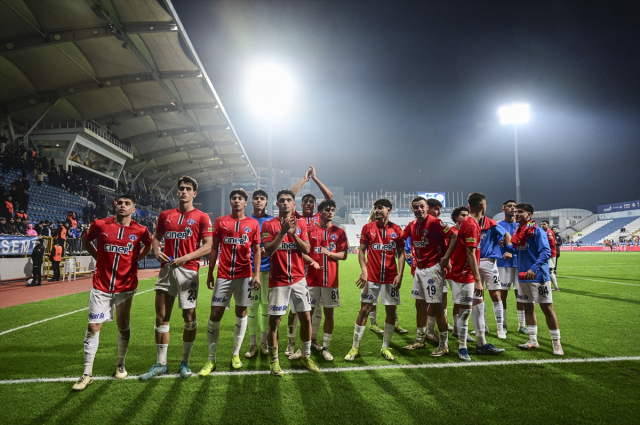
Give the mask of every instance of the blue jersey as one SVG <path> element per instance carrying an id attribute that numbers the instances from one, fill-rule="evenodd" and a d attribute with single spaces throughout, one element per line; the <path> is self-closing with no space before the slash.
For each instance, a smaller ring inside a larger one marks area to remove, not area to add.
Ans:
<path id="1" fill-rule="evenodd" d="M 491 258 L 502 258 L 501 248 L 499 244 L 502 239 L 503 241 L 506 230 L 499 225 L 495 225 L 487 230 L 481 230 L 480 253 L 480 259 Z"/>
<path id="2" fill-rule="evenodd" d="M 497 267 L 508 267 L 517 268 L 518 266 L 517 254 L 512 245 L 510 245 L 504 248 L 501 248 L 501 254 L 504 254 L 505 252 L 509 252 L 512 254 L 512 258 L 508 260 L 503 259 L 502 256 L 497 260 Z M 516 222 L 511 223 L 505 221 L 501 221 L 497 223 L 506 230 L 513 237 L 517 229 L 519 224 Z"/>
<path id="3" fill-rule="evenodd" d="M 260 245 L 263 249 L 264 245 L 262 242 L 262 229 L 263 223 L 274 218 L 273 216 L 268 215 L 258 218 L 254 217 L 252 214 L 247 216 L 259 222 L 261 241 Z M 261 260 L 261 264 L 260 271 L 265 272 L 270 271 L 270 257 L 265 254 Z M 255 271 L 255 264 L 253 264 L 253 249 L 251 252 L 252 270 Z"/>
<path id="4" fill-rule="evenodd" d="M 406 255 L 405 258 L 409 266 L 411 266 L 413 261 L 412 252 L 411 237 L 408 237 L 405 242 L 405 251 Z"/>
<path id="5" fill-rule="evenodd" d="M 519 272 L 526 272 L 530 270 L 536 273 L 536 277 L 532 280 L 524 282 L 535 282 L 542 283 L 550 281 L 548 261 L 551 256 L 551 252 L 548 240 L 548 236 L 542 228 L 535 227 L 535 238 L 527 238 L 525 245 L 517 247 L 518 253 L 518 268 Z"/>

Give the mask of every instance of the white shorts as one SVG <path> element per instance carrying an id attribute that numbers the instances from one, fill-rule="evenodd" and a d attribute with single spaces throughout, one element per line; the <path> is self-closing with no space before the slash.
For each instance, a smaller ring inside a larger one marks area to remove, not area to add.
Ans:
<path id="1" fill-rule="evenodd" d="M 290 303 L 292 312 L 306 312 L 311 310 L 311 305 L 309 291 L 307 287 L 306 279 L 301 279 L 301 280 L 291 285 L 285 286 L 269 287 L 269 314 L 275 316 L 281 316 L 285 314 Z"/>
<path id="2" fill-rule="evenodd" d="M 178 304 L 180 309 L 191 309 L 196 308 L 199 285 L 199 275 L 198 271 L 194 271 L 183 267 L 171 267 L 166 265 L 161 268 L 154 290 L 159 291 L 163 291 L 174 297 L 178 297 Z"/>
<path id="3" fill-rule="evenodd" d="M 361 302 L 377 305 L 378 296 L 380 299 L 380 305 L 400 305 L 400 293 L 394 289 L 392 284 L 383 284 L 372 282 L 367 282 L 361 292 Z"/>
<path id="4" fill-rule="evenodd" d="M 497 263 L 496 259 L 490 258 L 480 260 L 479 270 L 481 278 L 482 283 L 485 285 L 487 290 L 493 290 L 493 291 L 502 289 L 500 283 L 500 279 L 498 271 Z"/>
<path id="5" fill-rule="evenodd" d="M 414 281 L 412 291 L 412 298 L 415 299 L 424 300 L 428 303 L 441 303 L 443 293 L 446 293 L 446 282 L 443 276 L 442 270 L 439 264 L 437 264 L 432 267 L 423 269 L 417 268 L 414 275 Z"/>
<path id="6" fill-rule="evenodd" d="M 547 304 L 552 302 L 551 282 L 549 281 L 544 283 L 532 282 L 524 282 L 520 281 L 519 285 L 518 302 L 527 303 Z"/>
<path id="7" fill-rule="evenodd" d="M 309 287 L 309 292 L 310 296 L 311 306 L 313 308 L 320 306 L 329 308 L 340 307 L 340 300 L 339 289 L 336 287 Z"/>
<path id="8" fill-rule="evenodd" d="M 452 291 L 452 295 L 453 303 L 458 305 L 471 306 L 473 303 L 474 283 L 461 283 L 451 280 L 450 281 Z"/>
<path id="9" fill-rule="evenodd" d="M 133 297 L 136 291 L 119 293 L 106 293 L 93 288 L 90 291 L 89 311 L 88 318 L 89 323 L 100 323 L 109 322 L 114 320 L 114 308 Z"/>
<path id="10" fill-rule="evenodd" d="M 211 306 L 222 306 L 229 307 L 231 302 L 232 294 L 235 301 L 235 306 L 248 307 L 253 306 L 253 285 L 252 278 L 227 279 L 217 278 L 214 285 Z"/>
<path id="11" fill-rule="evenodd" d="M 551 257 L 548 261 L 549 268 L 551 269 L 555 269 L 556 265 L 556 257 Z"/>
<path id="12" fill-rule="evenodd" d="M 501 290 L 508 290 L 513 287 L 513 289 L 517 291 L 518 289 L 517 285 L 518 281 L 518 268 L 514 267 L 498 267 L 499 278 L 500 280 Z"/>
<path id="13" fill-rule="evenodd" d="M 260 304 L 268 304 L 269 302 L 268 298 L 269 292 L 269 272 L 267 271 L 265 272 L 260 272 L 260 282 L 261 284 L 259 290 L 253 290 L 252 295 L 252 305 L 256 306 Z"/>

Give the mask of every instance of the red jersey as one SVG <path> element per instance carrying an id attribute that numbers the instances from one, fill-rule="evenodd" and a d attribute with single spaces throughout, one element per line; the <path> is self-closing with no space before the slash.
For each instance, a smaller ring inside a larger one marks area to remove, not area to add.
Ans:
<path id="1" fill-rule="evenodd" d="M 421 224 L 416 220 L 412 221 L 405 227 L 403 237 L 405 240 L 411 236 L 412 251 L 415 252 L 412 263 L 416 263 L 417 267 L 421 269 L 428 268 L 435 266 L 446 252 L 446 241 L 453 232 L 449 226 L 438 218 L 428 215 L 427 217 Z"/>
<path id="2" fill-rule="evenodd" d="M 347 240 L 345 231 L 334 225 L 326 229 L 319 226 L 314 226 L 309 229 L 310 251 L 309 256 L 323 268 L 317 271 L 314 267 L 309 266 L 307 276 L 308 286 L 338 287 L 338 261 L 330 260 L 327 255 L 320 252 L 322 247 L 333 253 L 341 252 L 347 250 Z"/>
<path id="3" fill-rule="evenodd" d="M 203 238 L 211 236 L 213 230 L 209 216 L 195 208 L 188 212 L 181 212 L 176 208 L 164 211 L 159 215 L 156 233 L 164 236 L 165 241 L 164 254 L 173 259 L 195 252 L 198 249 Z M 197 272 L 199 268 L 199 259 L 194 259 L 184 264 L 183 267 Z"/>
<path id="4" fill-rule="evenodd" d="M 97 256 L 97 263 L 95 272 L 93 276 L 93 287 L 100 291 L 110 293 L 130 292 L 136 290 L 138 285 L 137 271 L 141 244 L 147 246 L 151 245 L 151 235 L 145 227 L 132 220 L 129 226 L 122 226 L 116 223 L 114 216 L 104 219 L 96 220 L 91 224 L 86 235 L 88 241 L 96 240 Z"/>
<path id="5" fill-rule="evenodd" d="M 367 269 L 368 281 L 378 283 L 391 284 L 397 275 L 397 267 L 395 258 L 395 254 L 398 246 L 404 248 L 403 237 L 403 230 L 397 225 L 390 222 L 385 226 L 379 227 L 377 222 L 366 223 L 362 230 L 360 242 L 367 245 Z"/>
<path id="6" fill-rule="evenodd" d="M 271 257 L 270 264 L 269 287 L 284 286 L 289 286 L 299 281 L 305 277 L 304 270 L 304 263 L 301 252 L 298 248 L 294 239 L 291 235 L 286 234 L 277 250 Z M 262 229 L 262 239 L 265 244 L 274 240 L 281 229 L 281 225 L 279 217 L 275 218 L 264 223 Z M 304 241 L 309 241 L 305 220 L 298 219 L 296 232 L 298 237 Z"/>
<path id="7" fill-rule="evenodd" d="M 214 224 L 212 236 L 220 240 L 219 249 L 220 255 L 218 263 L 217 277 L 224 279 L 232 279 L 247 278 L 252 276 L 251 258 L 253 245 L 260 245 L 260 231 L 259 224 L 256 220 L 246 216 L 240 220 L 233 219 L 230 214 L 216 219 Z"/>
<path id="8" fill-rule="evenodd" d="M 453 279 L 451 277 L 451 269 L 447 268 L 445 272 L 445 279 L 449 280 Z M 451 230 L 457 235 L 458 235 L 458 231 L 457 227 L 453 226 L 455 227 L 451 227 Z M 449 239 L 447 239 L 449 238 L 445 239 L 445 244 L 448 248 Z"/>
<path id="9" fill-rule="evenodd" d="M 550 229 L 545 231 L 548 237 L 548 240 L 551 252 L 551 258 L 553 258 L 557 256 L 557 249 L 554 232 Z"/>
<path id="10" fill-rule="evenodd" d="M 309 217 L 304 216 L 300 214 L 296 211 L 293 215 L 298 219 L 300 219 L 305 220 L 308 230 L 313 226 L 317 226 L 320 222 L 320 213 L 318 212 Z"/>
<path id="11" fill-rule="evenodd" d="M 458 240 L 451 259 L 452 265 L 452 269 L 450 275 L 450 279 L 459 283 L 474 283 L 474 278 L 467 260 L 466 252 L 468 247 L 476 247 L 475 254 L 478 267 L 480 263 L 480 251 L 479 246 L 481 234 L 480 228 L 478 223 L 473 217 L 467 217 L 462 223 L 458 232 Z"/>

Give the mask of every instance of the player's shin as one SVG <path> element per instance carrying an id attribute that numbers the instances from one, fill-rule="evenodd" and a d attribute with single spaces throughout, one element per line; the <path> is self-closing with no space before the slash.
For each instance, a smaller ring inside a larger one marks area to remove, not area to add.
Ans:
<path id="1" fill-rule="evenodd" d="M 233 351 L 232 355 L 234 356 L 239 355 L 240 350 L 244 337 L 247 327 L 247 317 L 245 316 L 243 317 L 236 317 L 236 324 L 234 330 L 234 344 Z"/>
<path id="2" fill-rule="evenodd" d="M 463 308 L 461 307 L 459 311 L 458 318 L 458 333 L 459 347 L 460 349 L 467 348 L 468 325 L 469 317 L 471 313 L 471 308 Z"/>
<path id="3" fill-rule="evenodd" d="M 485 322 L 484 303 L 479 304 L 473 305 L 472 310 L 472 319 L 475 331 L 476 331 L 476 342 L 479 347 L 486 345 L 485 332 Z"/>
<path id="4" fill-rule="evenodd" d="M 253 346 L 257 345 L 257 334 L 259 318 L 259 306 L 255 301 L 253 305 L 247 308 L 247 325 L 249 333 L 250 339 L 250 344 Z"/>
<path id="5" fill-rule="evenodd" d="M 498 331 L 502 331 L 503 329 L 503 306 L 501 301 L 497 301 L 499 302 L 493 302 L 494 312 L 495 317 Z"/>
<path id="6" fill-rule="evenodd" d="M 385 321 L 384 331 L 383 338 L 382 348 L 388 348 L 392 339 L 393 333 L 395 329 L 395 324 L 390 324 Z"/>
<path id="7" fill-rule="evenodd" d="M 356 324 L 354 330 L 353 344 L 352 347 L 355 348 L 359 348 L 360 343 L 362 339 L 366 326 L 360 326 Z"/>
<path id="8" fill-rule="evenodd" d="M 127 327 L 123 329 L 119 329 L 118 344 L 118 358 L 117 365 L 125 365 L 125 357 L 127 353 L 130 337 L 130 325 L 127 325 Z"/>
<path id="9" fill-rule="evenodd" d="M 290 309 L 290 311 L 288 317 L 288 336 L 289 344 L 295 344 L 295 338 L 297 331 L 298 322 L 298 318 L 297 314 L 293 314 Z"/>
<path id="10" fill-rule="evenodd" d="M 194 344 L 194 340 L 189 341 L 183 340 L 183 352 L 182 361 L 188 364 L 189 362 L 191 352 Z M 198 325 L 197 320 L 194 319 L 192 322 L 185 322 L 184 326 L 185 328 L 185 334 L 189 334 L 197 332 Z"/>
<path id="11" fill-rule="evenodd" d="M 267 339 L 269 323 L 269 315 L 268 304 L 264 303 L 259 304 L 260 320 L 260 328 L 261 334 L 260 343 L 263 344 L 267 343 Z"/>
<path id="12" fill-rule="evenodd" d="M 99 337 L 100 331 L 96 332 L 91 332 L 87 330 L 85 335 L 84 346 L 84 370 L 83 374 L 92 375 L 92 369 L 96 353 L 98 348 L 99 342 Z"/>
<path id="13" fill-rule="evenodd" d="M 167 341 L 170 329 L 170 325 L 161 325 L 155 327 L 156 336 L 157 358 L 157 364 L 167 365 L 167 355 L 168 343 L 162 343 L 166 337 Z"/>
<path id="14" fill-rule="evenodd" d="M 312 326 L 312 333 L 311 337 L 312 341 L 316 341 L 317 339 L 317 335 L 321 324 L 322 318 L 322 307 L 315 307 L 311 314 Z"/>
<path id="15" fill-rule="evenodd" d="M 208 323 L 207 335 L 209 358 L 210 361 L 215 362 L 216 360 L 216 354 L 220 333 L 220 321 L 216 321 L 216 322 L 209 320 Z"/>

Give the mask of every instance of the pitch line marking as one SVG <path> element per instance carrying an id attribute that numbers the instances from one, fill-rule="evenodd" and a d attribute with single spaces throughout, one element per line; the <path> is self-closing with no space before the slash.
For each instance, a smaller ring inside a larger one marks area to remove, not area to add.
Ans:
<path id="1" fill-rule="evenodd" d="M 343 367 L 319 369 L 321 373 L 328 373 L 351 372 L 379 370 L 414 369 L 436 369 L 493 366 L 555 364 L 588 363 L 632 361 L 640 361 L 640 356 L 629 356 L 625 357 L 608 357 L 586 358 L 560 359 L 517 360 L 503 361 L 462 362 L 392 365 Z M 0 385 L 15 384 L 40 383 L 69 382 L 73 382 L 77 381 L 78 377 L 59 377 L 53 378 L 15 379 L 0 380 Z M 270 370 L 259 370 L 257 371 L 241 371 L 235 372 L 229 371 L 219 372 L 215 372 L 210 376 L 270 375 Z M 114 376 L 93 376 L 94 381 L 100 381 L 117 380 Z M 286 370 L 286 374 L 300 374 L 309 373 L 307 370 L 301 369 Z M 154 379 L 164 379 L 179 378 L 179 374 L 168 374 L 155 377 Z M 131 375 L 123 379 L 126 380 L 136 380 L 140 378 L 136 375 Z M 198 374 L 193 374 L 191 378 L 196 378 Z"/>
<path id="2" fill-rule="evenodd" d="M 626 285 L 633 286 L 640 286 L 640 284 L 627 283 L 623 282 L 611 281 L 600 280 L 584 278 L 577 277 L 559 276 L 559 275 L 556 277 L 567 279 L 581 280 L 597 282 L 610 283 Z"/>
<path id="3" fill-rule="evenodd" d="M 20 326 L 15 328 L 0 332 L 0 336 L 6 334 L 25 328 L 59 318 L 79 312 L 83 311 L 88 310 L 89 306 L 81 309 L 66 313 L 56 316 L 37 321 L 26 325 Z M 152 289 L 146 290 L 135 294 L 135 296 L 154 290 L 154 288 Z"/>

